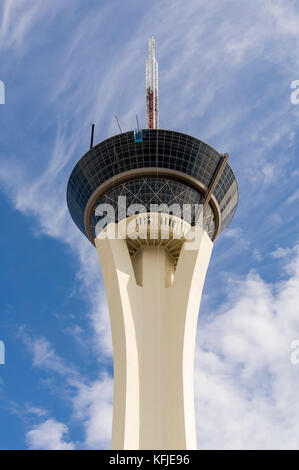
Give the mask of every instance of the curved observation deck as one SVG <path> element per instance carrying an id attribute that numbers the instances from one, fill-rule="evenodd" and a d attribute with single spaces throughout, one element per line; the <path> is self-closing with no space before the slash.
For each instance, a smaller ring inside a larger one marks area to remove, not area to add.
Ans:
<path id="1" fill-rule="evenodd" d="M 196 221 L 196 211 L 192 211 L 199 204 L 203 204 L 209 191 L 222 160 L 223 156 L 210 146 L 198 139 L 176 131 L 157 129 L 146 129 L 141 131 L 142 138 L 137 138 L 133 131 L 113 136 L 101 142 L 88 151 L 79 161 L 74 168 L 69 179 L 67 190 L 67 204 L 74 222 L 93 244 L 96 233 L 96 227 L 100 219 L 96 209 L 99 204 L 110 204 L 116 211 L 116 222 L 134 214 L 127 212 L 127 207 L 133 204 L 143 212 L 151 212 L 151 204 L 165 204 L 172 209 L 173 216 L 182 216 L 184 204 L 190 207 L 190 221 L 193 226 Z M 204 227 L 213 241 L 230 223 L 235 213 L 238 200 L 238 189 L 236 179 L 230 166 L 226 164 L 220 178 L 212 192 L 209 202 L 204 211 Z M 119 195 L 126 198 L 125 204 L 119 199 Z"/>

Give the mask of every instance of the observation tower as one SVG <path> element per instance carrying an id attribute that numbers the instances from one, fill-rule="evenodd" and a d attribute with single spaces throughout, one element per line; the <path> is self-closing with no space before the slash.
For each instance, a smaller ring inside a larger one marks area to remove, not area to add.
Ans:
<path id="1" fill-rule="evenodd" d="M 70 213 L 76 225 L 96 248 L 104 280 L 111 324 L 114 367 L 114 395 L 112 441 L 112 449 L 196 449 L 196 435 L 193 375 L 197 319 L 203 286 L 214 242 L 221 232 L 229 225 L 236 211 L 238 196 L 237 181 L 227 161 L 229 154 L 221 154 L 199 139 L 177 131 L 159 129 L 158 66 L 155 56 L 155 39 L 150 37 L 148 58 L 146 65 L 146 128 L 137 130 L 119 133 L 93 146 L 93 128 L 91 148 L 76 164 L 68 181 L 67 202 Z"/>

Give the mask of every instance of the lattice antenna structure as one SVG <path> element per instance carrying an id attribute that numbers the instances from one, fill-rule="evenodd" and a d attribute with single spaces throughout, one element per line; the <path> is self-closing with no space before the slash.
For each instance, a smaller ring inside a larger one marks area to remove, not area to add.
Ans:
<path id="1" fill-rule="evenodd" d="M 158 91 L 158 63 L 155 57 L 155 41 L 154 37 L 150 37 L 148 41 L 148 57 L 146 63 L 146 128 L 151 129 L 158 129 L 159 125 L 159 114 Z"/>

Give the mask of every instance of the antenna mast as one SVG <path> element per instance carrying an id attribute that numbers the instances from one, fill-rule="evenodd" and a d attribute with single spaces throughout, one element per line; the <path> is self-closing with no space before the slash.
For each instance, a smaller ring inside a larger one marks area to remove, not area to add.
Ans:
<path id="1" fill-rule="evenodd" d="M 154 37 L 150 37 L 148 41 L 148 57 L 146 63 L 146 128 L 151 129 L 158 129 L 159 125 L 159 116 L 158 93 L 158 65 L 157 61 L 155 57 L 155 41 Z"/>

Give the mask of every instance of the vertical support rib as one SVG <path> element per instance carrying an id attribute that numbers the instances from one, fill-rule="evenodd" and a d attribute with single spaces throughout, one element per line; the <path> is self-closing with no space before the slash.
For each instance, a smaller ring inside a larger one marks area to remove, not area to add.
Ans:
<path id="1" fill-rule="evenodd" d="M 125 239 L 106 239 L 102 240 L 96 239 L 95 241 L 103 275 L 110 316 L 113 348 L 114 376 L 114 397 L 112 434 L 111 445 L 112 449 L 139 449 L 139 414 L 140 410 L 139 399 L 139 366 L 135 327 L 134 313 L 139 311 L 138 298 L 133 270 Z"/>

